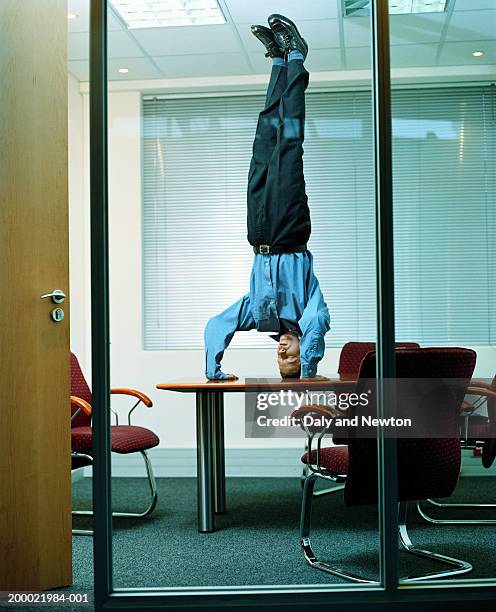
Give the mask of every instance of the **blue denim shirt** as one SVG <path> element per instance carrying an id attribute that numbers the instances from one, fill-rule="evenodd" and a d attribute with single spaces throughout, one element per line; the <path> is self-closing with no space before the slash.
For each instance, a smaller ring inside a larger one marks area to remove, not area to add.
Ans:
<path id="1" fill-rule="evenodd" d="M 324 336 L 330 328 L 330 316 L 317 279 L 313 271 L 313 258 L 310 251 L 300 253 L 262 254 L 255 255 L 250 282 L 250 292 L 224 311 L 210 319 L 205 329 L 204 335 L 206 355 L 206 376 L 210 379 L 223 379 L 227 376 L 221 370 L 221 360 L 236 331 L 247 331 L 253 329 L 261 331 L 280 333 L 283 328 L 297 332 L 301 336 L 300 347 L 301 375 L 305 377 L 314 377 L 317 372 L 317 365 L 324 355 Z"/>

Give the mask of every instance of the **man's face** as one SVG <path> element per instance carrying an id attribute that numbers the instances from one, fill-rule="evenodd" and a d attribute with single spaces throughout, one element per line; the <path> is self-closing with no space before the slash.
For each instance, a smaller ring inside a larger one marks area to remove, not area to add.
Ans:
<path id="1" fill-rule="evenodd" d="M 298 335 L 288 332 L 287 332 L 280 335 L 277 351 L 277 359 L 280 372 L 282 377 L 299 377 L 301 365 L 300 362 L 300 341 Z"/>

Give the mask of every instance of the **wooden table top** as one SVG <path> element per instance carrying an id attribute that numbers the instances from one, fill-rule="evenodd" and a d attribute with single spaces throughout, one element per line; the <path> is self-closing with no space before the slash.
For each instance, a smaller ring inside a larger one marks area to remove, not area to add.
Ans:
<path id="1" fill-rule="evenodd" d="M 183 378 L 155 385 L 157 389 L 187 393 L 193 393 L 198 391 L 243 392 L 251 390 L 291 389 L 298 390 L 313 388 L 322 390 L 339 388 L 342 392 L 345 389 L 353 389 L 356 383 L 355 379 L 344 379 L 336 375 L 326 380 L 316 379 L 293 380 L 254 378 L 233 380 L 210 381 L 204 378 Z"/>

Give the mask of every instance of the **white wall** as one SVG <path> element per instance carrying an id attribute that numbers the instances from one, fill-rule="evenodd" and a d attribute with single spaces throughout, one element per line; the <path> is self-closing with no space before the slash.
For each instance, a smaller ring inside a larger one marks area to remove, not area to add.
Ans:
<path id="1" fill-rule="evenodd" d="M 147 393 L 155 402 L 151 410 L 142 406 L 135 414 L 135 422 L 157 431 L 163 448 L 195 448 L 195 431 L 194 396 L 155 390 L 155 384 L 183 377 L 203 377 L 203 351 L 143 351 L 142 346 L 141 239 L 140 92 L 131 88 L 124 91 L 112 91 L 109 96 L 109 180 L 111 359 L 111 386 L 134 387 Z M 88 150 L 89 146 L 87 94 L 83 103 L 75 82 L 70 82 L 70 166 L 72 347 L 79 354 L 86 376 L 90 373 L 89 246 Z M 226 400 L 226 448 L 302 447 L 297 440 L 245 440 L 243 394 L 231 394 Z M 224 361 L 225 371 L 233 371 L 242 376 L 277 375 L 273 350 L 258 351 L 237 349 L 228 351 Z M 475 347 L 478 352 L 477 376 L 492 376 L 496 369 L 496 347 Z M 322 374 L 336 372 L 339 350 L 327 350 L 320 369 Z M 119 410 L 127 404 L 125 398 L 116 397 L 112 404 Z M 326 297 L 332 312 L 332 295 Z M 471 309 L 467 304 L 467 317 Z"/>
<path id="2" fill-rule="evenodd" d="M 88 195 L 89 181 L 87 137 L 88 125 L 88 113 L 84 111 L 88 98 L 80 93 L 80 82 L 69 74 L 68 101 L 68 129 L 69 163 L 68 180 L 69 186 L 70 270 L 70 308 L 71 348 L 85 364 L 89 364 L 90 348 L 89 336 L 90 322 L 90 280 L 89 199 Z"/>

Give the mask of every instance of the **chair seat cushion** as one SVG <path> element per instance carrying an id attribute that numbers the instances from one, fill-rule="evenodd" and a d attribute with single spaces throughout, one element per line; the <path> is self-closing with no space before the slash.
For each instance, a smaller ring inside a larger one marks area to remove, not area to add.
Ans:
<path id="1" fill-rule="evenodd" d="M 151 430 L 138 426 L 120 425 L 111 427 L 111 451 L 117 453 L 126 454 L 149 449 L 159 444 L 159 439 Z M 91 453 L 92 447 L 92 427 L 78 427 L 71 430 L 72 450 L 78 452 Z"/>
<path id="2" fill-rule="evenodd" d="M 333 475 L 347 475 L 349 462 L 348 446 L 335 446 L 333 447 L 329 447 L 321 448 L 320 455 L 320 466 L 325 469 L 326 472 Z M 317 463 L 317 450 L 312 450 L 310 457 L 312 465 Z M 307 462 L 308 452 L 301 457 L 301 461 L 306 464 Z"/>

